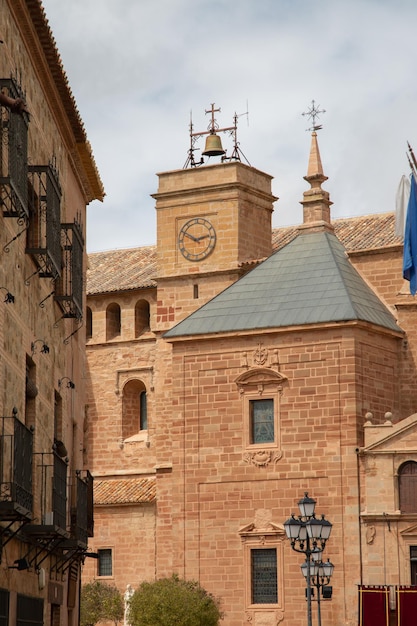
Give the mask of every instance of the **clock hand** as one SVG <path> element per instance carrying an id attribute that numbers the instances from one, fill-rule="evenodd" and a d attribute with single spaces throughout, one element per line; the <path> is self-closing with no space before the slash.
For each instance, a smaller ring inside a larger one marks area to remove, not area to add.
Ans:
<path id="1" fill-rule="evenodd" d="M 197 242 L 200 240 L 187 232 L 184 232 L 184 236 L 185 236 L 196 242 Z"/>
<path id="2" fill-rule="evenodd" d="M 204 239 L 209 237 L 209 235 L 207 234 L 202 236 L 201 236 L 197 238 L 196 239 L 197 242 L 199 242 Z"/>

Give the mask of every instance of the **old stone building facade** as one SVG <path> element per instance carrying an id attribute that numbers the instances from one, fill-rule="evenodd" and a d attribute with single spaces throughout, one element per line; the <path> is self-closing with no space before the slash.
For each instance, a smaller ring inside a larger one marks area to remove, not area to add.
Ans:
<path id="1" fill-rule="evenodd" d="M 84 465 L 83 452 L 84 447 L 85 297 L 86 250 L 85 245 L 86 204 L 104 196 L 102 184 L 40 0 L 1 0 L 0 5 L 0 110 L 1 120 L 0 161 L 0 294 L 0 624 L 7 626 L 29 624 L 52 626 L 75 626 L 78 622 L 81 566 L 93 528 L 92 505 L 92 477 Z"/>
<path id="2" fill-rule="evenodd" d="M 87 406 L 86 459 L 95 477 L 95 535 L 90 545 L 99 555 L 98 563 L 86 562 L 84 578 L 112 581 L 121 589 L 173 573 L 196 580 L 222 600 L 226 626 L 249 622 L 266 625 L 306 623 L 305 582 L 299 568 L 303 557 L 292 551 L 282 526 L 306 491 L 317 500 L 317 510 L 334 524 L 325 554 L 334 564 L 332 599 L 321 606 L 327 623 L 352 626 L 358 622 L 358 586 L 416 585 L 417 503 L 415 481 L 417 404 L 415 366 L 417 346 L 415 301 L 402 278 L 402 238 L 394 235 L 394 213 L 332 221 L 330 195 L 322 186 L 325 180 L 315 131 L 313 135 L 306 179 L 310 187 L 303 195 L 304 219 L 299 227 L 271 229 L 273 205 L 270 176 L 236 160 L 160 174 L 156 199 L 157 246 L 90 254 L 88 275 Z M 263 578 L 262 555 L 272 559 L 267 572 L 275 577 L 272 591 Z M 389 611 L 395 615 L 395 597 L 391 597 Z"/>

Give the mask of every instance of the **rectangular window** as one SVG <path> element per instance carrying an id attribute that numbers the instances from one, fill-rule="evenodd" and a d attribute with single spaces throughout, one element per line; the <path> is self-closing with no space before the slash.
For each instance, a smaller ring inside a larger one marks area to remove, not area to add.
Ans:
<path id="1" fill-rule="evenodd" d="M 273 443 L 275 434 L 274 431 L 274 403 L 273 399 L 258 399 L 256 400 L 250 400 L 250 443 L 254 444 Z"/>
<path id="2" fill-rule="evenodd" d="M 43 599 L 25 596 L 17 593 L 17 611 L 16 626 L 43 626 L 44 622 L 43 615 L 44 603 Z"/>
<path id="3" fill-rule="evenodd" d="M 277 581 L 277 553 L 276 548 L 266 548 L 262 549 L 251 549 L 251 576 L 252 598 L 252 604 L 277 604 L 278 600 Z"/>
<path id="4" fill-rule="evenodd" d="M 98 549 L 98 576 L 112 576 L 112 549 Z"/>

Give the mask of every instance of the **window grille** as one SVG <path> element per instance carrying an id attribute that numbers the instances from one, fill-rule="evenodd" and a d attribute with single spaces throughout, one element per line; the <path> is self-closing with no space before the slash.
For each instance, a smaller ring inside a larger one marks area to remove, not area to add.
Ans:
<path id="1" fill-rule="evenodd" d="M 59 304 L 63 312 L 63 317 L 70 318 L 82 319 L 83 305 L 83 262 L 84 242 L 80 225 L 75 221 L 72 223 L 61 224 L 62 258 L 62 263 L 63 267 L 61 275 L 57 281 L 55 295 L 55 299 Z"/>
<path id="2" fill-rule="evenodd" d="M 98 576 L 112 576 L 112 549 L 98 549 Z"/>
<path id="3" fill-rule="evenodd" d="M 29 166 L 29 219 L 28 238 L 26 252 L 34 257 L 39 267 L 39 276 L 56 279 L 61 274 L 61 238 L 60 215 L 61 191 L 57 174 L 51 165 L 46 166 Z"/>
<path id="4" fill-rule="evenodd" d="M 274 443 L 274 404 L 273 399 L 260 399 L 258 400 L 250 400 L 250 429 L 251 443 L 255 444 L 270 443 Z"/>
<path id="5" fill-rule="evenodd" d="M 28 169 L 27 157 L 28 149 L 28 134 L 29 116 L 25 111 L 21 114 L 11 112 L 8 107 L 1 105 L 0 110 L 1 123 L 0 154 L 0 163 L 1 167 L 0 178 L 0 200 L 5 217 L 15 217 L 27 222 L 28 216 L 28 187 L 27 183 Z M 11 98 L 20 98 L 24 99 L 24 95 L 20 87 L 12 77 L 8 79 L 0 79 L 0 90 Z"/>
<path id="6" fill-rule="evenodd" d="M 263 549 L 251 549 L 251 570 L 252 592 L 252 604 L 275 604 L 278 602 L 277 581 L 277 553 L 275 548 L 267 548 Z"/>

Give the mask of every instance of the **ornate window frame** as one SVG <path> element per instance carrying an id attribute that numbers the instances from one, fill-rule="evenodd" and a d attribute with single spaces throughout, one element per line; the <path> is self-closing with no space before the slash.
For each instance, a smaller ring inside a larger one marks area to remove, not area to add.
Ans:
<path id="1" fill-rule="evenodd" d="M 237 378 L 235 382 L 238 387 L 242 401 L 244 453 L 244 461 L 249 464 L 259 467 L 265 467 L 272 463 L 276 462 L 282 457 L 281 444 L 280 415 L 280 402 L 284 385 L 288 379 L 275 371 L 268 368 L 257 368 L 246 371 Z M 251 421 L 250 410 L 251 400 L 256 400 L 259 399 L 272 399 L 274 407 L 274 441 L 269 443 L 251 443 Z"/>
<path id="2" fill-rule="evenodd" d="M 271 614 L 272 619 L 272 623 L 277 624 L 284 619 L 284 575 L 283 562 L 284 542 L 287 538 L 282 524 L 276 524 L 271 521 L 261 528 L 257 526 L 255 522 L 240 528 L 239 533 L 243 546 L 244 574 L 245 608 L 247 620 L 255 623 L 257 614 Z M 253 549 L 263 549 L 272 548 L 276 549 L 277 557 L 277 603 L 266 604 L 256 604 L 252 603 L 252 571 L 251 554 Z"/>

